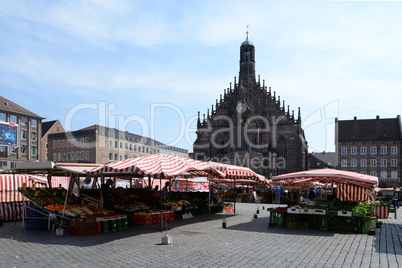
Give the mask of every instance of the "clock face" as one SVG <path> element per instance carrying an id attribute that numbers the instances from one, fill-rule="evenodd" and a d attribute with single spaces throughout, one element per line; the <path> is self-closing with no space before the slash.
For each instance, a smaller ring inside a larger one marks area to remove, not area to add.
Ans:
<path id="1" fill-rule="evenodd" d="M 238 113 L 242 113 L 246 111 L 247 107 L 244 103 L 239 103 L 236 107 L 236 109 Z"/>

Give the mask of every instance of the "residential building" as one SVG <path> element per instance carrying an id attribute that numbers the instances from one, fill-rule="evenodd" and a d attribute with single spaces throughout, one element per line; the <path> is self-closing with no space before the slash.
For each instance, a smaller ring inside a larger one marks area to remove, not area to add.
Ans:
<path id="1" fill-rule="evenodd" d="M 42 122 L 42 129 L 41 148 L 41 161 L 48 161 L 49 157 L 48 156 L 48 135 L 50 134 L 63 132 L 65 131 L 62 125 L 59 120 L 54 120 L 52 121 Z"/>
<path id="2" fill-rule="evenodd" d="M 337 169 L 353 171 L 378 177 L 380 186 L 399 186 L 401 185 L 402 135 L 401 118 L 399 114 L 396 118 L 388 118 L 382 119 L 378 116 L 374 119 L 366 119 L 358 120 L 355 116 L 354 120 L 341 120 L 335 119 L 335 140 L 337 163 Z"/>
<path id="3" fill-rule="evenodd" d="M 13 102 L 1 96 L 0 97 L 0 169 L 5 170 L 15 168 L 17 162 L 39 161 L 41 154 L 40 140 L 41 134 L 41 123 L 43 118 Z"/>
<path id="4" fill-rule="evenodd" d="M 177 147 L 166 145 L 160 142 L 150 138 L 137 135 L 132 133 L 98 125 L 93 126 L 70 132 L 53 133 L 48 135 L 48 155 L 49 161 L 76 163 L 105 163 L 117 161 L 154 154 L 164 154 L 184 157 L 188 158 L 188 150 L 182 149 Z"/>
<path id="5" fill-rule="evenodd" d="M 197 137 L 193 145 L 194 160 L 212 161 L 248 167 L 258 173 L 266 177 L 291 172 L 307 170 L 308 166 L 308 150 L 307 143 L 301 124 L 301 115 L 299 107 L 297 116 L 280 99 L 277 95 L 265 86 L 265 81 L 260 82 L 260 76 L 256 80 L 255 69 L 255 47 L 247 37 L 240 47 L 240 63 L 239 80 L 234 79 L 234 83 L 221 94 L 215 105 L 201 118 L 198 112 Z"/>

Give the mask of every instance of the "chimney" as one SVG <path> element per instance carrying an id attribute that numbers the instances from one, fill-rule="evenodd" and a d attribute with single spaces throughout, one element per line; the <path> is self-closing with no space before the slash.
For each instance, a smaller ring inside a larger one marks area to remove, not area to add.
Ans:
<path id="1" fill-rule="evenodd" d="M 380 118 L 380 116 L 378 114 L 376 117 L 376 120 L 379 120 Z"/>

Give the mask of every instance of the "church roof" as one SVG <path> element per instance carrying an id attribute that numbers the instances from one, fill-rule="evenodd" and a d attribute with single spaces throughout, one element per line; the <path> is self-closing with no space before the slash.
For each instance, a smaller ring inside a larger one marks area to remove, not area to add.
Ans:
<path id="1" fill-rule="evenodd" d="M 248 34 L 247 37 L 245 41 L 240 45 L 242 46 L 249 45 L 253 46 L 253 44 L 248 38 Z"/>

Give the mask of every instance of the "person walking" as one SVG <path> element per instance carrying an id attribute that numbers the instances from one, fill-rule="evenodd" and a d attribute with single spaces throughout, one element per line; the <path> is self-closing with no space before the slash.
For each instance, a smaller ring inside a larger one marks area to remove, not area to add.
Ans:
<path id="1" fill-rule="evenodd" d="M 276 203 L 276 204 L 280 204 L 281 202 L 281 198 L 282 190 L 279 185 L 278 185 L 276 189 L 275 188 Z"/>
<path id="2" fill-rule="evenodd" d="M 399 208 L 398 199 L 399 195 L 398 197 L 398 192 L 395 186 L 393 188 L 394 190 L 392 198 L 392 205 L 397 209 Z"/>

